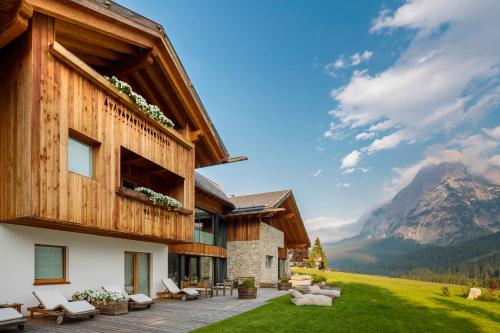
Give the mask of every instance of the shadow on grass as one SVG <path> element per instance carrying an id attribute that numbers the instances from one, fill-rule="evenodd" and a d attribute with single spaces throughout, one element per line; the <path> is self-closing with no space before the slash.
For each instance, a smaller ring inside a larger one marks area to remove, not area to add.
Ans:
<path id="1" fill-rule="evenodd" d="M 451 313 L 454 309 L 450 309 L 445 305 L 434 308 L 425 307 L 395 295 L 388 289 L 362 283 L 337 283 L 342 289 L 342 295 L 331 308 L 319 307 L 298 307 L 291 304 L 288 296 L 278 298 L 261 307 L 203 328 L 195 332 L 295 332 L 423 332 L 480 332 L 481 328 L 467 318 L 455 316 Z"/>
<path id="2" fill-rule="evenodd" d="M 465 304 L 456 302 L 450 299 L 437 298 L 433 298 L 434 301 L 439 304 L 455 311 L 462 311 L 467 312 L 473 314 L 477 316 L 483 317 L 495 322 L 500 323 L 500 314 L 492 312 L 479 307 L 472 304 Z M 478 301 L 468 301 L 466 302 L 480 302 Z"/>

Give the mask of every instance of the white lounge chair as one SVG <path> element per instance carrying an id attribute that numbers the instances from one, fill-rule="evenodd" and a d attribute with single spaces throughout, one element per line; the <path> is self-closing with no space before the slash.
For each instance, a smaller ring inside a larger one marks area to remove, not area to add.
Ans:
<path id="1" fill-rule="evenodd" d="M 154 300 L 150 297 L 144 294 L 132 294 L 127 296 L 129 296 L 129 307 L 132 311 L 132 309 L 141 308 L 151 308 L 152 304 L 154 304 Z M 126 293 L 125 290 L 117 285 L 105 285 L 101 287 L 103 288 L 102 289 L 108 292 L 122 293 Z"/>
<path id="2" fill-rule="evenodd" d="M 57 316 L 57 324 L 61 325 L 65 318 L 86 318 L 93 319 L 97 313 L 95 307 L 86 301 L 77 301 L 69 302 L 58 290 L 52 289 L 51 290 L 35 291 L 33 293 L 35 297 L 40 303 L 37 307 L 32 307 L 28 308 L 32 319 L 34 317 L 34 313 L 41 313 L 41 314 Z"/>
<path id="3" fill-rule="evenodd" d="M 13 326 L 17 326 L 18 331 L 23 331 L 24 329 L 25 321 L 22 316 L 19 312 L 12 308 L 0 308 L 0 328 L 3 328 Z"/>
<path id="4" fill-rule="evenodd" d="M 332 305 L 332 298 L 328 297 L 329 296 L 310 294 L 303 294 L 298 291 L 294 290 L 293 290 L 290 295 L 291 295 L 291 302 L 296 305 L 299 306 L 306 305 L 327 306 L 327 307 Z"/>
<path id="5" fill-rule="evenodd" d="M 166 298 L 167 297 L 179 298 L 184 301 L 188 298 L 192 299 L 196 299 L 200 294 L 198 291 L 193 288 L 185 288 L 181 289 L 173 282 L 171 278 L 162 278 L 162 282 L 166 288 L 165 291 L 157 293 L 158 297 Z"/>
<path id="6" fill-rule="evenodd" d="M 323 289 L 316 285 L 312 285 L 314 286 L 309 286 L 308 289 L 311 294 L 318 295 L 322 295 L 327 296 L 332 298 L 336 298 L 340 297 L 341 293 L 341 291 L 340 290 L 332 289 Z"/>

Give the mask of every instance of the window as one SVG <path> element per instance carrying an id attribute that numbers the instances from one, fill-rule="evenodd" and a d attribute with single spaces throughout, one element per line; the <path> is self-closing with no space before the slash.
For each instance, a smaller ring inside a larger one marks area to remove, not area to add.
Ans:
<path id="1" fill-rule="evenodd" d="M 127 293 L 132 294 L 139 294 L 137 293 L 148 295 L 150 294 L 150 253 L 145 253 L 125 252 L 124 260 L 125 274 L 125 289 Z"/>
<path id="2" fill-rule="evenodd" d="M 62 246 L 44 245 L 35 245 L 35 284 L 49 284 L 66 283 L 66 247 Z"/>
<path id="3" fill-rule="evenodd" d="M 85 143 L 72 137 L 69 137 L 68 142 L 68 170 L 75 173 L 85 176 L 90 178 L 93 177 L 93 146 Z"/>
<path id="4" fill-rule="evenodd" d="M 273 256 L 266 256 L 266 268 L 271 268 L 273 263 Z"/>

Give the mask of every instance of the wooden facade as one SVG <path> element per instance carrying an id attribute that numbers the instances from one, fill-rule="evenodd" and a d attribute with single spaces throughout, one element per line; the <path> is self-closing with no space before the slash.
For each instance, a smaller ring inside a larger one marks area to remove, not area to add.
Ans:
<path id="1" fill-rule="evenodd" d="M 129 12 L 120 12 L 123 8 L 111 2 L 110 9 L 97 1 L 22 1 L 0 0 L 0 72 L 2 76 L 0 84 L 0 222 L 10 223 L 165 243 L 189 242 L 193 240 L 194 182 L 194 167 L 228 162 L 227 153 L 163 31 L 143 17 L 132 17 Z M 166 114 L 176 122 L 176 130 L 167 128 L 148 117 L 124 94 L 119 92 L 104 78 L 103 74 L 116 75 L 128 82 L 152 103 L 157 103 Z M 148 185 L 162 184 L 157 191 L 175 197 L 185 208 L 176 211 L 141 200 L 122 189 L 126 176 Z M 71 136 L 93 146 L 93 177 L 87 177 L 68 171 L 68 141 Z"/>

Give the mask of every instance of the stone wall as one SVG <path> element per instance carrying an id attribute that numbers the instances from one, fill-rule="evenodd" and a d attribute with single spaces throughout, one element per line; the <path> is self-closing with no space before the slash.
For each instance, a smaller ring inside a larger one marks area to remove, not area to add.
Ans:
<path id="1" fill-rule="evenodd" d="M 260 239 L 253 241 L 236 241 L 227 243 L 227 260 L 228 274 L 229 278 L 234 279 L 240 277 L 254 277 L 257 284 L 262 283 L 278 283 L 278 247 L 284 247 L 284 234 L 279 230 L 264 223 L 260 224 Z M 271 267 L 266 267 L 266 256 L 273 256 L 272 260 Z"/>

